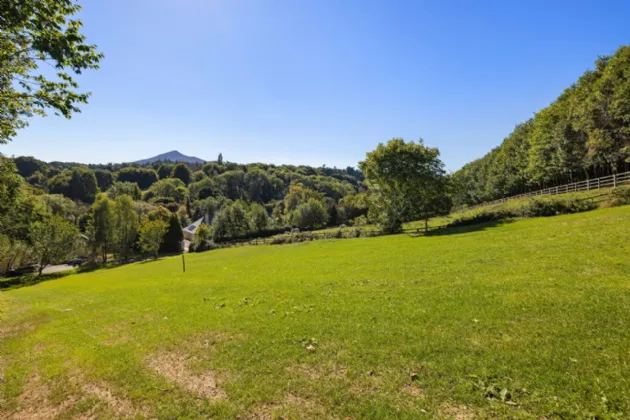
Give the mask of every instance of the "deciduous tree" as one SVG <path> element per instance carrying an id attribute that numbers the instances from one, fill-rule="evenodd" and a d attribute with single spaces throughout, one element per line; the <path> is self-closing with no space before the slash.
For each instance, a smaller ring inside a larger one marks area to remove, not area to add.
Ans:
<path id="1" fill-rule="evenodd" d="M 39 275 L 41 276 L 43 270 L 46 266 L 63 261 L 69 257 L 74 251 L 79 232 L 77 227 L 58 216 L 51 216 L 40 222 L 35 222 L 31 227 L 30 232 L 33 254 L 39 266 Z"/>
<path id="2" fill-rule="evenodd" d="M 51 109 L 57 114 L 70 118 L 74 112 L 79 112 L 79 104 L 87 103 L 89 94 L 77 91 L 78 85 L 71 74 L 78 74 L 87 69 L 96 69 L 103 55 L 97 52 L 95 45 L 86 44 L 86 38 L 81 32 L 82 22 L 73 16 L 82 8 L 73 0 L 28 0 L 12 1 L 0 1 L 0 122 L 0 144 L 5 143 L 13 138 L 18 130 L 28 125 L 28 119 L 35 115 L 45 116 L 47 110 Z M 50 76 L 51 72 L 41 72 L 40 67 L 43 63 L 55 69 L 54 76 Z"/>

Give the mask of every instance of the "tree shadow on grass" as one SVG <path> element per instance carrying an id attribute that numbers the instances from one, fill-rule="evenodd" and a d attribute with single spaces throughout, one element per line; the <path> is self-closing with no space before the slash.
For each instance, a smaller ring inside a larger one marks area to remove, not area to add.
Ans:
<path id="1" fill-rule="evenodd" d="M 134 262 L 138 262 L 137 258 L 136 260 L 109 262 L 105 264 L 91 264 L 87 263 L 77 269 L 62 271 L 54 273 L 37 276 L 37 274 L 26 274 L 21 276 L 4 278 L 0 278 L 0 290 L 3 291 L 31 286 L 47 281 L 59 279 L 74 274 L 90 273 L 96 271 L 106 270 L 120 267 Z M 141 263 L 147 262 L 147 260 L 142 260 Z"/>
<path id="2" fill-rule="evenodd" d="M 424 237 L 441 236 L 454 235 L 475 232 L 483 231 L 502 226 L 513 222 L 513 219 L 504 219 L 500 220 L 497 220 L 477 223 L 468 225 L 451 227 L 446 226 L 430 230 L 427 232 L 421 231 L 416 234 L 410 234 L 411 237 Z"/>
<path id="3" fill-rule="evenodd" d="M 65 271 L 38 276 L 35 274 L 26 274 L 21 276 L 5 278 L 0 278 L 0 290 L 4 291 L 23 287 L 32 286 L 46 281 L 55 280 L 76 273 L 73 269 Z"/>

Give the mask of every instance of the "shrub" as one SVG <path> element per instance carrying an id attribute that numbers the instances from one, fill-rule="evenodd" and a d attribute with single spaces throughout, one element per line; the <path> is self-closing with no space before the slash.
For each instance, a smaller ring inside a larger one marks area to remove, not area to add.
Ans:
<path id="1" fill-rule="evenodd" d="M 606 203 L 608 207 L 613 207 L 625 205 L 630 204 L 630 187 L 618 187 L 612 190 L 611 197 Z"/>
<path id="2" fill-rule="evenodd" d="M 481 223 L 519 217 L 527 218 L 536 217 L 544 217 L 588 211 L 596 208 L 597 204 L 592 200 L 580 200 L 573 197 L 552 196 L 548 197 L 536 197 L 520 202 L 512 203 L 484 208 L 467 213 L 448 224 L 448 227 L 453 227 L 468 226 Z"/>
<path id="3" fill-rule="evenodd" d="M 171 214 L 169 218 L 168 224 L 168 228 L 163 238 L 163 241 L 160 247 L 160 252 L 167 253 L 176 253 L 181 251 L 181 246 L 183 239 L 183 233 L 179 219 L 176 214 Z"/>
<path id="4" fill-rule="evenodd" d="M 577 213 L 591 210 L 597 207 L 595 203 L 591 200 L 579 200 L 573 197 L 535 197 L 528 201 L 517 211 L 517 215 L 521 217 L 544 217 L 565 214 Z"/>

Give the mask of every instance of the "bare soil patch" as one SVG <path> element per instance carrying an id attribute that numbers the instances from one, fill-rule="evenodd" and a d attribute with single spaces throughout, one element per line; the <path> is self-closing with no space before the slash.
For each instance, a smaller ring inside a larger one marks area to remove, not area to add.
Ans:
<path id="1" fill-rule="evenodd" d="M 147 362 L 149 367 L 170 381 L 189 391 L 198 397 L 213 400 L 219 400 L 225 398 L 226 394 L 217 384 L 214 373 L 210 371 L 206 371 L 200 374 L 194 374 L 189 366 L 197 361 L 196 357 L 192 357 L 170 352 L 155 355 L 149 358 Z"/>
<path id="2" fill-rule="evenodd" d="M 476 419 L 475 413 L 468 407 L 464 405 L 443 405 L 441 411 L 444 418 L 458 420 L 472 420 Z"/>

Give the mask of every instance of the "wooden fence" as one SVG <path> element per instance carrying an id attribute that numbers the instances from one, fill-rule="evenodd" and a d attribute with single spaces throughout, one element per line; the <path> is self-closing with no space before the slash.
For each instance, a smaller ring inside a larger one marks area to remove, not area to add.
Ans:
<path id="1" fill-rule="evenodd" d="M 615 187 L 625 184 L 630 184 L 630 172 L 623 172 L 625 173 L 616 174 L 598 178 L 552 187 L 541 190 L 529 192 L 492 201 L 464 208 L 460 211 L 472 210 L 484 206 L 498 204 L 517 199 L 528 197 L 532 197 L 544 195 L 555 195 L 569 193 L 573 192 L 588 191 L 602 188 Z"/>

